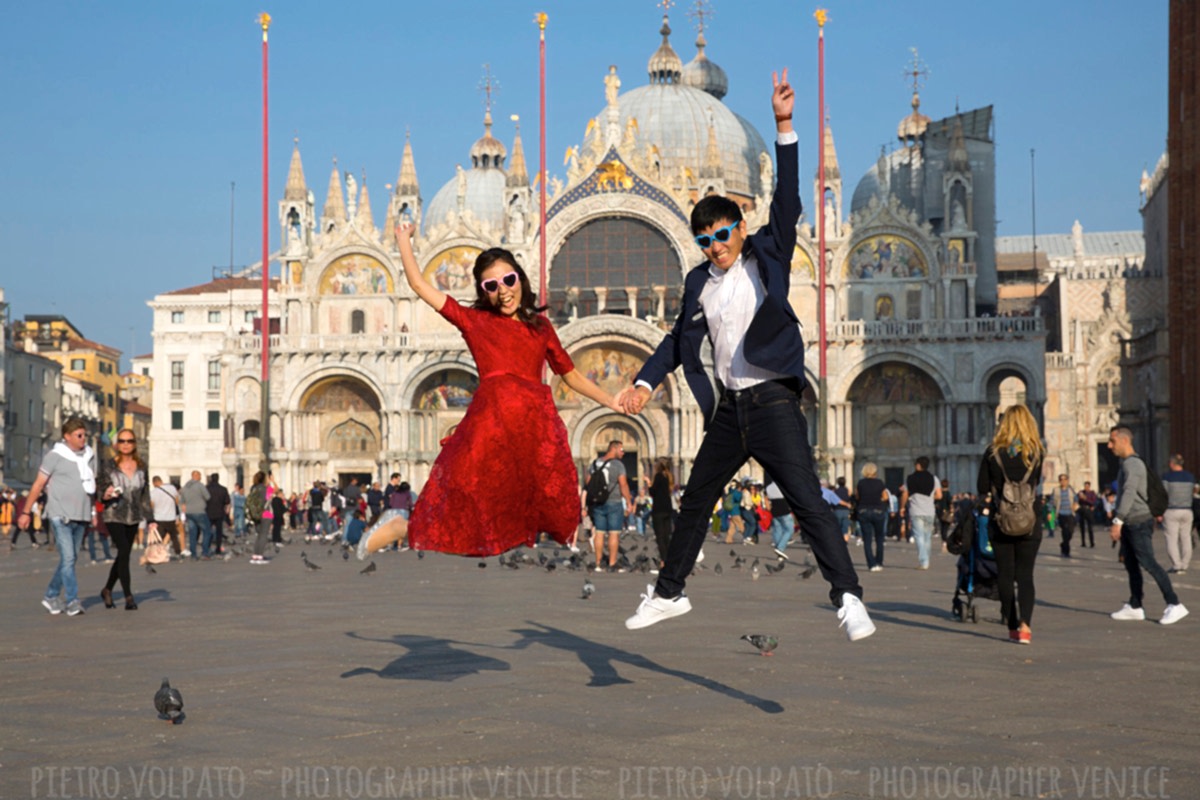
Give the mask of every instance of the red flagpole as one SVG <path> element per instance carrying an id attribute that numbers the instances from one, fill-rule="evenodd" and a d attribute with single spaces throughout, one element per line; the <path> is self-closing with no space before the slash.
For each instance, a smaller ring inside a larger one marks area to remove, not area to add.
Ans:
<path id="1" fill-rule="evenodd" d="M 825 214 L 825 147 L 824 143 L 825 123 L 824 78 L 824 44 L 823 29 L 826 19 L 826 12 L 820 8 L 815 14 L 819 26 L 818 49 L 818 101 L 819 105 L 818 172 L 818 183 L 819 191 L 817 200 L 818 240 L 818 264 L 817 268 L 819 288 L 818 309 L 819 352 L 819 368 L 818 377 L 823 382 L 826 378 L 826 265 Z"/>
<path id="2" fill-rule="evenodd" d="M 257 18 L 262 30 L 262 220 L 261 243 L 261 282 L 262 304 L 260 324 L 261 345 L 261 389 L 262 393 L 260 429 L 263 469 L 270 471 L 269 373 L 269 339 L 270 327 L 269 304 L 269 164 L 268 129 L 268 30 L 272 17 L 263 11 Z"/>
<path id="3" fill-rule="evenodd" d="M 545 81 L 545 30 L 548 17 L 545 12 L 539 12 L 536 16 L 536 21 L 539 27 L 539 81 L 540 103 L 539 138 L 539 186 L 540 208 L 539 231 L 539 282 L 538 305 L 543 306 L 547 305 L 548 290 L 546 240 L 547 201 L 546 146 L 546 104 Z"/>

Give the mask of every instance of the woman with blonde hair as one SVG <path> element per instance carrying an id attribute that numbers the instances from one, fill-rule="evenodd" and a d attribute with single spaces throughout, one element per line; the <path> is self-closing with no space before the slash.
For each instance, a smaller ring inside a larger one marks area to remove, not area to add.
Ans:
<path id="1" fill-rule="evenodd" d="M 1031 643 L 1030 622 L 1036 600 L 1033 576 L 1034 564 L 1043 536 L 1037 487 L 1040 482 L 1045 451 L 1036 422 L 1028 408 L 1017 403 L 1004 412 L 991 443 L 985 451 L 978 474 L 977 489 L 980 499 L 991 495 L 991 522 L 988 532 L 997 565 L 1001 612 L 1008 626 L 1010 642 L 1027 645 Z M 995 509 L 1008 483 L 1029 485 L 1035 507 L 1029 531 L 1001 531 Z"/>
<path id="2" fill-rule="evenodd" d="M 861 469 L 861 478 L 856 487 L 855 496 L 858 521 L 862 531 L 863 548 L 869 572 L 883 571 L 884 549 L 889 510 L 889 493 L 884 484 L 878 477 L 878 466 L 872 462 L 866 462 Z"/>

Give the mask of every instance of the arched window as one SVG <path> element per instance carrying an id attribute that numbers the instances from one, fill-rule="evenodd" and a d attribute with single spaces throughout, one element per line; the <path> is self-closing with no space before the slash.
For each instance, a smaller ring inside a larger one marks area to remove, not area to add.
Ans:
<path id="1" fill-rule="evenodd" d="M 350 326 L 352 334 L 364 333 L 365 329 L 365 313 L 361 310 L 353 310 L 351 313 L 351 322 Z"/>
<path id="2" fill-rule="evenodd" d="M 657 298 L 651 287 L 658 285 L 666 287 L 664 316 L 671 321 L 677 312 L 682 289 L 683 266 L 670 242 L 662 232 L 647 222 L 627 217 L 608 217 L 589 221 L 570 235 L 554 258 L 551 269 L 549 301 L 552 315 L 559 320 L 568 318 L 573 303 L 579 317 L 597 313 L 599 305 L 596 287 L 608 288 L 604 311 L 629 315 L 631 309 L 626 287 L 636 288 L 637 317 L 657 313 Z"/>

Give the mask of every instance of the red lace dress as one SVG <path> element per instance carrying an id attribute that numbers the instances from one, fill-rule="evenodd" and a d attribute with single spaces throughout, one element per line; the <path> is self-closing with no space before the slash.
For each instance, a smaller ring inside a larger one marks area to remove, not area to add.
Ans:
<path id="1" fill-rule="evenodd" d="M 579 486 L 565 427 L 554 404 L 549 387 L 541 382 L 541 369 L 545 360 L 559 376 L 575 368 L 549 321 L 535 327 L 515 319 L 461 305 L 449 296 L 440 313 L 461 331 L 477 365 L 481 382 L 462 421 L 445 441 L 411 516 L 408 541 L 413 548 L 471 556 L 494 555 L 521 545 L 533 545 L 541 531 L 563 544 L 576 531 L 580 518 Z"/>

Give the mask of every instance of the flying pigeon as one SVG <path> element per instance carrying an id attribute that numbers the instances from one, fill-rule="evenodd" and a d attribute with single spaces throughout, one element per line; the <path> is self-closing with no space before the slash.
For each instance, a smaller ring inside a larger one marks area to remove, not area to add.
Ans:
<path id="1" fill-rule="evenodd" d="M 159 714 L 159 718 L 177 724 L 181 723 L 183 716 L 183 702 L 181 694 L 177 689 L 171 687 L 167 678 L 164 678 L 160 688 L 154 695 L 154 705 Z"/>
<path id="2" fill-rule="evenodd" d="M 743 640 L 747 641 L 759 650 L 761 655 L 768 656 L 772 655 L 772 651 L 778 646 L 778 637 L 761 634 L 747 634 L 740 637 Z"/>
<path id="3" fill-rule="evenodd" d="M 365 568 L 360 571 L 359 575 L 368 575 L 376 571 L 377 568 L 375 562 L 371 561 Z"/>
<path id="4" fill-rule="evenodd" d="M 314 563 L 310 561 L 305 557 L 303 557 L 304 566 L 310 571 L 315 571 L 321 569 L 319 565 Z"/>
<path id="5" fill-rule="evenodd" d="M 587 600 L 595 593 L 595 586 L 590 580 L 585 578 L 582 591 L 582 599 Z"/>
<path id="6" fill-rule="evenodd" d="M 777 574 L 785 568 L 785 564 L 782 560 L 774 564 L 767 563 L 765 566 L 766 571 L 770 574 Z"/>
<path id="7" fill-rule="evenodd" d="M 157 572 L 154 568 L 152 564 L 147 563 L 145 566 L 148 574 L 157 574 Z"/>
<path id="8" fill-rule="evenodd" d="M 805 561 L 803 565 L 803 569 L 798 575 L 803 579 L 808 579 L 813 575 L 816 570 L 816 565 L 812 564 L 806 557 Z"/>

